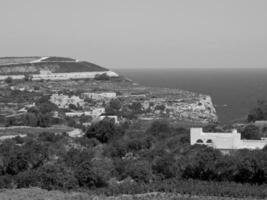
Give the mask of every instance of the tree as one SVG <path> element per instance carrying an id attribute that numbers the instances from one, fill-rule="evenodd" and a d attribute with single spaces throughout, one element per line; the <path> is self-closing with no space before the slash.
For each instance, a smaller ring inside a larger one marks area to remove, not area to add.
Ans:
<path id="1" fill-rule="evenodd" d="M 107 81 L 105 80 L 110 80 L 110 77 L 105 73 L 101 74 L 97 74 L 95 77 L 95 80 L 102 80 Z"/>
<path id="2" fill-rule="evenodd" d="M 122 106 L 122 104 L 120 100 L 118 99 L 111 99 L 109 103 L 105 109 L 105 112 L 110 115 L 117 115 L 119 112 Z"/>
<path id="3" fill-rule="evenodd" d="M 167 136 L 169 136 L 171 133 L 172 132 L 171 127 L 168 121 L 162 120 L 159 120 L 152 122 L 151 126 L 147 129 L 147 133 L 157 137 L 164 138 Z"/>
<path id="4" fill-rule="evenodd" d="M 161 176 L 165 179 L 176 177 L 178 173 L 178 169 L 179 170 L 176 165 L 176 162 L 173 155 L 172 154 L 168 154 L 162 157 L 157 157 L 154 162 L 152 168 L 155 173 L 160 175 Z"/>
<path id="5" fill-rule="evenodd" d="M 263 100 L 258 100 L 257 103 L 256 107 L 251 110 L 247 118 L 248 121 L 251 122 L 258 120 L 267 120 L 267 101 Z"/>
<path id="6" fill-rule="evenodd" d="M 106 119 L 99 121 L 98 123 L 92 124 L 89 128 L 86 133 L 86 136 L 89 138 L 97 138 L 100 142 L 105 143 L 112 139 L 113 137 L 117 136 L 121 136 L 124 132 L 119 126 L 115 124 L 114 120 Z"/>
<path id="7" fill-rule="evenodd" d="M 61 164 L 48 164 L 38 168 L 37 173 L 38 179 L 39 177 L 40 187 L 42 188 L 50 190 L 61 189 L 66 189 L 68 190 L 76 188 L 78 186 L 78 182 L 72 171 Z"/>
<path id="8" fill-rule="evenodd" d="M 254 140 L 252 139 L 258 140 L 262 137 L 261 136 L 259 128 L 252 124 L 247 126 L 246 126 L 244 130 L 241 133 L 242 140 L 243 139 L 247 139 Z"/>
<path id="9" fill-rule="evenodd" d="M 189 152 L 184 155 L 185 156 L 182 164 L 183 166 L 181 167 L 182 173 L 182 177 L 187 179 L 189 178 L 205 180 L 212 180 L 216 178 L 216 168 L 215 164 L 217 160 L 219 160 L 222 156 L 221 152 L 212 148 L 196 145 L 198 146 L 193 146 L 191 147 Z"/>
<path id="10" fill-rule="evenodd" d="M 75 175 L 78 181 L 80 186 L 85 187 L 91 188 L 92 187 L 102 187 L 106 185 L 109 178 L 110 168 L 108 167 L 110 167 L 107 163 L 100 161 L 100 165 L 93 162 L 88 161 L 84 161 L 80 166 L 75 169 Z"/>
<path id="11" fill-rule="evenodd" d="M 77 106 L 73 104 L 69 104 L 69 109 L 72 110 L 78 110 Z"/>
<path id="12" fill-rule="evenodd" d="M 235 159 L 235 163 L 234 180 L 235 182 L 239 182 L 243 183 L 247 182 L 255 184 L 259 184 L 266 183 L 267 179 L 267 168 L 266 170 L 267 162 L 267 156 L 265 152 L 260 150 L 256 150 L 252 151 L 245 149 L 244 150 L 240 150 L 236 153 L 234 157 Z"/>
<path id="13" fill-rule="evenodd" d="M 7 77 L 5 80 L 5 81 L 7 84 L 11 84 L 13 81 L 12 77 Z"/>
<path id="14" fill-rule="evenodd" d="M 25 74 L 24 76 L 24 80 L 27 81 L 32 81 L 33 77 L 33 76 L 29 74 Z"/>
<path id="15" fill-rule="evenodd" d="M 148 161 L 144 160 L 137 160 L 132 161 L 129 161 L 125 166 L 125 171 L 123 175 L 124 178 L 130 177 L 133 179 L 137 182 L 142 182 L 147 183 L 151 181 L 153 177 L 151 165 Z"/>
<path id="16" fill-rule="evenodd" d="M 139 102 L 134 102 L 129 106 L 130 108 L 134 113 L 134 114 L 138 114 L 142 113 L 142 108 L 143 108 L 141 103 Z"/>

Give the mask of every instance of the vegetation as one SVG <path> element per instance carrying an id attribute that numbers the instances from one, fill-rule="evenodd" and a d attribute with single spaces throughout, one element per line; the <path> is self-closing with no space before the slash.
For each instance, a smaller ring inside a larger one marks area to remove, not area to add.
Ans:
<path id="1" fill-rule="evenodd" d="M 7 77 L 5 80 L 5 81 L 7 84 L 11 84 L 13 81 L 12 77 Z"/>
<path id="2" fill-rule="evenodd" d="M 252 139 L 257 140 L 261 139 L 261 135 L 260 131 L 258 127 L 252 124 L 248 125 L 247 125 L 241 133 L 242 140 L 243 139 Z"/>
<path id="3" fill-rule="evenodd" d="M 103 81 L 110 80 L 110 77 L 105 73 L 101 74 L 97 74 L 95 77 L 95 80 L 99 80 Z"/>
<path id="4" fill-rule="evenodd" d="M 211 196 L 192 195 L 175 193 L 165 192 L 153 192 L 138 194 L 127 194 L 112 196 L 108 196 L 101 194 L 96 194 L 92 191 L 88 192 L 71 192 L 53 191 L 49 191 L 37 188 L 31 188 L 29 189 L 25 189 L 7 190 L 1 191 L 0 196 L 0 200 L 20 200 L 24 199 L 31 200 L 41 199 L 66 200 L 78 200 L 76 199 L 83 200 L 95 199 L 102 200 L 111 200 L 115 199 L 120 200 L 130 200 L 134 199 L 139 200 L 179 200 L 245 200 L 255 200 L 254 197 L 239 198 L 219 197 Z M 243 192 L 249 188 L 244 188 Z M 236 185 L 230 185 L 233 187 Z"/>
<path id="5" fill-rule="evenodd" d="M 59 135 L 52 133 L 43 133 L 22 138 L 16 138 L 4 141 L 0 145 L 0 188 L 17 188 L 38 187 L 50 190 L 70 190 L 85 189 L 97 194 L 116 195 L 124 193 L 130 194 L 143 193 L 155 191 L 160 192 L 176 192 L 185 194 L 242 197 L 248 196 L 257 197 L 266 197 L 267 171 L 266 172 L 267 160 L 266 148 L 262 150 L 239 150 L 228 155 L 223 155 L 220 151 L 200 145 L 189 146 L 188 129 L 173 127 L 166 121 L 155 121 L 146 131 L 140 132 L 122 125 L 116 125 L 113 120 L 105 119 L 89 127 L 84 137 L 76 139 L 70 137 L 65 134 Z M 45 103 L 44 98 L 39 104 Z"/>
<path id="6" fill-rule="evenodd" d="M 259 100 L 257 103 L 256 107 L 251 110 L 249 114 L 247 119 L 249 122 L 253 122 L 257 120 L 267 120 L 267 101 L 265 100 Z"/>
<path id="7" fill-rule="evenodd" d="M 35 127 L 48 127 L 59 122 L 57 121 L 58 120 L 53 118 L 53 112 L 58 111 L 58 107 L 54 104 L 50 102 L 48 96 L 44 96 L 41 98 L 37 101 L 35 106 L 28 109 L 27 113 L 16 118 L 9 118 L 6 122 L 6 126 L 23 125 Z"/>

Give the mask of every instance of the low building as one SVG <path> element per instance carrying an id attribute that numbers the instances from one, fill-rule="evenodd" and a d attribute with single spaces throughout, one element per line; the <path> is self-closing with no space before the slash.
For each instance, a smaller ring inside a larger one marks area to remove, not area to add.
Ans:
<path id="1" fill-rule="evenodd" d="M 114 92 L 103 92 L 95 93 L 91 92 L 93 93 L 83 93 L 82 95 L 83 97 L 95 100 L 99 100 L 108 99 L 116 98 L 116 93 Z"/>
<path id="2" fill-rule="evenodd" d="M 80 117 L 84 115 L 85 116 L 93 116 L 91 117 L 96 118 L 105 113 L 105 108 L 99 107 L 101 108 L 95 108 L 91 110 L 87 111 L 83 111 L 71 112 L 66 112 L 65 115 L 69 117 Z"/>
<path id="3" fill-rule="evenodd" d="M 68 95 L 58 94 L 53 94 L 52 96 L 51 94 L 50 101 L 55 104 L 60 108 L 69 108 L 69 105 L 72 104 L 78 107 L 80 106 L 83 107 L 85 103 L 84 100 L 77 96 L 73 96 L 75 95 L 69 97 Z"/>
<path id="4" fill-rule="evenodd" d="M 216 133 L 205 132 L 204 133 L 202 128 L 191 128 L 190 131 L 190 141 L 191 145 L 197 144 L 206 145 L 222 151 L 223 152 L 229 152 L 230 150 L 245 149 L 262 149 L 266 144 L 267 146 L 267 141 L 266 139 L 256 140 L 242 140 L 241 137 L 241 133 L 237 132 L 238 131 L 234 129 L 232 132 L 224 133 L 220 133 L 216 132 Z"/>
<path id="5" fill-rule="evenodd" d="M 118 116 L 114 115 L 103 115 L 99 116 L 98 120 L 100 120 L 100 121 L 105 119 L 106 118 L 114 120 L 115 123 L 119 123 Z"/>

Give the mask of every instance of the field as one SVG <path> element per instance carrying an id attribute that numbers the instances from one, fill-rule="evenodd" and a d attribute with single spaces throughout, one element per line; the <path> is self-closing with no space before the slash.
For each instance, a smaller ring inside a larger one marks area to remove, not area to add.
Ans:
<path id="1" fill-rule="evenodd" d="M 0 58 L 0 65 L 16 64 L 23 63 L 28 63 L 33 61 L 36 60 L 40 59 L 40 57 L 36 57 L 38 56 L 34 57 L 4 57 Z"/>
<path id="2" fill-rule="evenodd" d="M 40 69 L 41 70 L 49 70 L 54 73 L 60 73 L 81 72 L 91 72 L 102 71 L 106 71 L 108 70 L 104 68 L 92 63 L 88 62 L 68 62 L 70 61 L 65 62 L 59 61 L 55 62 L 49 61 L 51 62 L 47 62 L 27 63 L 16 63 L 4 65 L 3 62 L 0 66 L 0 74 L 3 75 L 14 75 L 35 74 L 39 74 Z"/>
<path id="3" fill-rule="evenodd" d="M 219 197 L 209 196 L 195 196 L 185 195 L 170 193 L 150 193 L 133 195 L 129 195 L 109 196 L 109 197 L 101 195 L 97 196 L 91 194 L 79 192 L 70 192 L 50 191 L 44 190 L 37 188 L 32 188 L 28 189 L 5 190 L 0 191 L 0 199 L 3 200 L 60 200 L 115 200 L 134 200 L 132 199 L 139 200 L 177 200 L 242 200 L 238 198 Z M 241 198 L 244 200 L 255 200 L 255 198 Z"/>
<path id="4" fill-rule="evenodd" d="M 59 133 L 68 132 L 73 130 L 73 128 L 65 126 L 56 126 L 44 128 L 40 127 L 30 127 L 25 126 L 21 127 L 0 127 L 0 137 L 3 136 L 11 135 L 28 134 L 37 134 L 45 132 L 50 133 Z"/>

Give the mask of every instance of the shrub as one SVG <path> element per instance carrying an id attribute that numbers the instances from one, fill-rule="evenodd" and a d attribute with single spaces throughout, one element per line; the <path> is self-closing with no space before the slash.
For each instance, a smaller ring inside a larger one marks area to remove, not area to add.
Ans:
<path id="1" fill-rule="evenodd" d="M 50 132 L 43 132 L 39 134 L 38 137 L 39 141 L 49 142 L 51 143 L 55 143 L 62 139 L 64 136 L 65 135 L 61 135 Z"/>
<path id="2" fill-rule="evenodd" d="M 39 181 L 41 189 L 42 188 L 50 190 L 61 189 L 67 189 L 67 190 L 76 188 L 78 186 L 78 182 L 74 175 L 74 173 L 69 169 L 59 164 L 48 164 L 41 167 L 37 170 L 37 174 Z"/>
<path id="3" fill-rule="evenodd" d="M 12 77 L 7 77 L 5 80 L 5 81 L 7 84 L 11 84 L 13 81 Z"/>
<path id="4" fill-rule="evenodd" d="M 196 149 L 196 150 L 192 149 L 189 153 L 185 154 L 185 161 L 186 159 L 185 165 L 182 170 L 182 176 L 187 179 L 189 178 L 205 180 L 213 180 L 216 176 L 216 171 L 215 162 L 219 159 L 220 159 L 222 155 L 221 152 L 212 148 L 205 147 L 201 147 Z"/>
<path id="5" fill-rule="evenodd" d="M 247 118 L 248 121 L 251 122 L 258 120 L 266 120 L 267 118 L 267 101 L 263 100 L 258 100 L 256 107 L 251 110 Z"/>
<path id="6" fill-rule="evenodd" d="M 161 138 L 165 138 L 170 135 L 172 131 L 170 125 L 168 121 L 161 120 L 157 120 L 157 121 L 152 122 L 151 126 L 147 129 L 146 133 L 149 134 L 153 135 L 153 136 Z"/>
<path id="7" fill-rule="evenodd" d="M 246 126 L 244 130 L 241 133 L 241 138 L 243 139 L 247 139 L 251 140 L 253 139 L 257 140 L 261 138 L 261 136 L 259 128 L 254 125 L 251 124 L 251 125 Z"/>
<path id="8" fill-rule="evenodd" d="M 63 160 L 66 164 L 68 166 L 74 169 L 78 168 L 83 162 L 90 162 L 90 161 L 93 157 L 93 151 L 87 149 L 81 150 L 72 148 L 63 156 Z"/>
<path id="9" fill-rule="evenodd" d="M 105 110 L 106 114 L 111 115 L 118 115 L 120 111 L 120 110 L 122 107 L 122 102 L 118 99 L 111 99 L 109 103 L 106 107 Z"/>
<path id="10" fill-rule="evenodd" d="M 36 187 L 40 186 L 40 178 L 38 172 L 35 170 L 28 170 L 23 172 L 22 172 L 15 176 L 15 179 L 17 187 L 20 188 Z"/>
<path id="11" fill-rule="evenodd" d="M 156 158 L 152 166 L 153 171 L 157 174 L 165 179 L 167 179 L 175 177 L 179 174 L 179 170 L 176 164 L 176 160 L 175 160 L 173 155 L 169 154 L 168 156 L 168 154 L 163 157 L 160 157 Z"/>
<path id="12" fill-rule="evenodd" d="M 0 189 L 7 188 L 12 188 L 13 186 L 13 177 L 10 175 L 2 175 L 4 176 L 0 176 Z"/>
<path id="13" fill-rule="evenodd" d="M 123 175 L 124 178 L 127 178 L 128 176 L 135 180 L 137 182 L 142 182 L 147 183 L 151 181 L 153 179 L 151 166 L 149 162 L 148 161 L 140 160 L 132 160 L 134 161 L 129 161 L 125 166 L 125 171 Z"/>
<path id="14" fill-rule="evenodd" d="M 109 141 L 115 137 L 122 136 L 124 132 L 118 125 L 116 125 L 114 121 L 109 119 L 104 119 L 97 123 L 90 126 L 86 133 L 86 136 L 89 138 L 95 138 L 99 140 L 100 142 L 105 143 Z"/>
<path id="15" fill-rule="evenodd" d="M 95 80 L 102 80 L 107 81 L 105 80 L 110 80 L 110 77 L 105 73 L 101 74 L 97 74 L 95 77 Z"/>
<path id="16" fill-rule="evenodd" d="M 91 162 L 85 161 L 80 166 L 75 169 L 75 175 L 78 181 L 80 186 L 83 187 L 91 188 L 92 187 L 102 187 L 106 185 L 107 184 L 106 180 L 107 181 L 103 175 L 99 173 L 99 171 L 95 169 Z"/>

